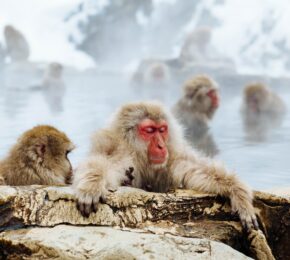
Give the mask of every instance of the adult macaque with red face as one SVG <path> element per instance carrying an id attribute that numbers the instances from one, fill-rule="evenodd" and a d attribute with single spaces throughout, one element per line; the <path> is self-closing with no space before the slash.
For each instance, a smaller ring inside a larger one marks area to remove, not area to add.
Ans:
<path id="1" fill-rule="evenodd" d="M 186 135 L 189 142 L 197 149 L 209 156 L 213 156 L 218 153 L 218 149 L 209 131 L 208 123 L 212 119 L 219 106 L 220 100 L 217 83 L 205 75 L 198 75 L 185 83 L 183 89 L 183 95 L 173 108 L 173 112 L 178 120 L 186 129 Z"/>
<path id="2" fill-rule="evenodd" d="M 184 139 L 181 128 L 172 115 L 159 103 L 147 102 L 127 104 L 120 109 L 109 127 L 99 131 L 94 135 L 91 156 L 76 170 L 73 184 L 77 200 L 78 209 L 84 216 L 88 216 L 92 211 L 96 211 L 100 199 L 104 199 L 109 191 L 123 184 L 130 184 L 134 187 L 157 192 L 166 192 L 170 189 L 177 188 L 195 189 L 200 191 L 214 193 L 229 197 L 233 211 L 237 211 L 244 226 L 248 228 L 258 227 L 252 203 L 252 191 L 238 179 L 236 175 L 227 171 L 222 164 L 199 156 L 192 150 Z"/>
<path id="3" fill-rule="evenodd" d="M 140 138 L 146 142 L 148 146 L 147 151 L 148 149 L 148 158 L 150 162 L 150 163 L 158 165 L 161 164 L 166 163 L 166 162 L 168 158 L 168 152 L 166 142 L 168 139 L 168 127 L 166 121 L 156 122 L 152 120 L 148 119 L 143 120 L 138 126 L 138 134 Z"/>

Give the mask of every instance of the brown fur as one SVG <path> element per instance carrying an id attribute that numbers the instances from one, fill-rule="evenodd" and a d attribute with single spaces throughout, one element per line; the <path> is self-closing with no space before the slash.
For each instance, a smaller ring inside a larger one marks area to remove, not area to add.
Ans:
<path id="1" fill-rule="evenodd" d="M 209 91 L 213 89 L 218 91 L 218 86 L 212 79 L 205 75 L 198 75 L 185 83 L 183 89 L 183 95 L 174 107 L 173 112 L 176 117 L 181 124 L 185 127 L 186 132 L 186 136 L 189 141 L 193 145 L 199 150 L 206 154 L 206 155 L 213 156 L 218 153 L 218 149 L 215 143 L 213 138 L 209 132 L 209 128 L 208 125 L 213 116 L 216 111 L 216 107 L 212 107 L 211 99 L 205 94 Z"/>
<path id="2" fill-rule="evenodd" d="M 2 178 L 2 184 L 11 185 L 31 185 L 35 184 L 44 185 L 63 185 L 69 183 L 70 181 L 72 171 L 70 162 L 67 157 L 67 153 L 71 151 L 74 147 L 73 145 L 66 135 L 55 128 L 50 126 L 42 125 L 44 126 L 37 126 L 26 132 L 19 138 L 17 142 L 12 148 L 6 158 L 0 162 L 0 184 Z"/>
<path id="3" fill-rule="evenodd" d="M 134 168 L 134 179 L 131 186 L 156 192 L 166 192 L 172 188 L 179 188 L 196 189 L 205 192 L 213 192 L 230 198 L 233 210 L 238 212 L 243 224 L 250 228 L 254 225 L 257 226 L 256 219 L 252 203 L 252 192 L 233 174 L 227 171 L 222 164 L 199 156 L 190 148 L 184 139 L 181 128 L 170 113 L 158 103 L 148 102 L 141 102 L 129 104 L 124 106 L 118 111 L 109 127 L 103 130 L 98 131 L 93 137 L 91 155 L 77 170 L 75 174 L 74 187 L 78 201 L 78 207 L 84 216 L 88 216 L 91 211 L 95 211 L 100 198 L 104 198 L 111 187 L 115 188 L 120 185 L 126 176 L 125 172 L 130 167 Z M 157 122 L 161 120 L 166 120 L 168 124 L 169 134 L 167 144 L 169 156 L 167 162 L 160 165 L 154 165 L 150 163 L 147 157 L 147 145 L 137 137 L 137 125 L 145 118 L 151 119 Z"/>

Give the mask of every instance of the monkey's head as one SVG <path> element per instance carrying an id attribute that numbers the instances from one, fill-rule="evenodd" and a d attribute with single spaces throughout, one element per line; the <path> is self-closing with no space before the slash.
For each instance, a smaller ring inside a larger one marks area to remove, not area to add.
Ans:
<path id="1" fill-rule="evenodd" d="M 45 172 L 47 174 L 48 172 L 59 178 L 64 180 L 69 184 L 72 173 L 72 169 L 71 164 L 68 158 L 68 154 L 74 149 L 74 146 L 68 137 L 62 132 L 51 126 L 45 125 L 41 125 L 33 128 L 25 132 L 18 140 L 17 144 L 13 147 L 11 152 L 15 159 L 17 160 L 26 167 L 31 167 L 32 170 L 36 171 L 36 174 L 40 175 Z"/>
<path id="2" fill-rule="evenodd" d="M 5 37 L 13 36 L 18 33 L 16 29 L 12 26 L 10 25 L 6 25 L 4 29 L 4 33 Z"/>
<path id="3" fill-rule="evenodd" d="M 146 83 L 163 83 L 169 80 L 170 75 L 168 66 L 164 63 L 159 61 L 149 60 L 145 62 L 144 77 Z"/>
<path id="4" fill-rule="evenodd" d="M 116 116 L 114 128 L 121 133 L 122 138 L 127 141 L 128 145 L 131 146 L 132 150 L 136 152 L 139 160 L 146 163 L 151 167 L 155 169 L 158 169 L 166 167 L 168 160 L 170 147 L 175 135 L 172 133 L 171 129 L 180 129 L 179 126 L 171 126 L 176 123 L 169 113 L 157 102 L 142 102 L 138 103 L 133 103 L 123 106 L 119 111 Z"/>
<path id="5" fill-rule="evenodd" d="M 166 65 L 163 63 L 159 62 L 155 62 L 155 63 L 149 65 L 148 70 L 148 75 L 152 81 L 158 82 L 166 80 L 168 77 L 169 72 L 168 69 L 167 65 Z"/>
<path id="6" fill-rule="evenodd" d="M 54 62 L 52 63 L 50 63 L 48 69 L 48 73 L 50 77 L 56 78 L 60 78 L 62 74 L 63 68 L 63 67 L 60 63 Z"/>
<path id="7" fill-rule="evenodd" d="M 259 113 L 266 109 L 267 109 L 267 105 L 271 96 L 269 88 L 264 85 L 265 84 L 259 83 L 253 83 L 248 85 L 247 85 L 244 90 L 244 102 L 246 106 L 249 110 L 250 111 L 254 113 Z"/>
<path id="8" fill-rule="evenodd" d="M 209 118 L 212 117 L 219 105 L 219 99 L 220 101 L 218 90 L 217 83 L 212 80 L 207 76 L 203 75 L 199 75 L 186 82 L 183 89 L 183 103 L 189 108 L 191 108 L 193 112 L 205 113 Z"/>

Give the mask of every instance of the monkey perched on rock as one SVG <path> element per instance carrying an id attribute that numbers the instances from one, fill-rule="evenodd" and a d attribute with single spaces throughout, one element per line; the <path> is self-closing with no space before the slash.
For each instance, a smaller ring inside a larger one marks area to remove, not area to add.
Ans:
<path id="1" fill-rule="evenodd" d="M 4 33 L 7 51 L 7 56 L 8 54 L 12 61 L 25 61 L 29 58 L 30 52 L 29 44 L 23 34 L 12 26 L 11 25 L 7 25 L 6 27 L 5 25 Z"/>
<path id="2" fill-rule="evenodd" d="M 210 27 L 206 27 L 202 26 L 203 27 L 199 27 L 190 33 L 189 34 L 185 40 L 180 52 L 180 59 L 184 61 L 190 62 L 195 61 L 203 61 L 208 59 L 208 46 L 211 39 L 212 33 Z"/>
<path id="3" fill-rule="evenodd" d="M 184 126 L 186 131 L 185 133 L 187 138 L 190 143 L 205 154 L 211 156 L 218 154 L 218 149 L 209 131 L 208 123 L 211 120 L 219 105 L 219 96 L 217 83 L 205 75 L 198 75 L 185 83 L 183 89 L 183 95 L 182 97 L 173 108 L 173 112 L 180 123 Z"/>
<path id="4" fill-rule="evenodd" d="M 37 126 L 26 132 L 19 138 L 17 142 L 10 151 L 7 157 L 0 162 L 0 185 L 31 185 L 35 184 L 44 185 L 64 185 L 71 182 L 72 168 L 67 154 L 75 147 L 64 133 L 51 126 L 41 125 L 43 126 Z"/>
<path id="5" fill-rule="evenodd" d="M 194 189 L 204 192 L 216 193 L 230 198 L 233 211 L 237 211 L 244 226 L 248 228 L 258 227 L 256 218 L 252 204 L 252 191 L 239 180 L 237 176 L 227 171 L 222 164 L 199 156 L 192 150 L 183 138 L 182 129 L 171 114 L 161 104 L 152 102 L 139 102 L 125 105 L 118 111 L 109 127 L 99 131 L 94 135 L 91 156 L 76 170 L 73 185 L 76 193 L 78 209 L 85 216 L 96 210 L 100 199 L 105 199 L 109 189 L 123 184 L 124 180 L 126 185 L 130 181 L 133 187 L 139 188 L 155 192 L 166 192 L 172 188 L 179 188 Z"/>
<path id="6" fill-rule="evenodd" d="M 244 94 L 242 108 L 242 113 L 244 128 L 247 134 L 247 138 L 251 140 L 259 141 L 263 141 L 266 137 L 269 131 L 274 128 L 280 126 L 283 120 L 286 111 L 286 107 L 282 99 L 275 93 L 262 83 L 253 83 L 246 86 L 244 90 Z"/>

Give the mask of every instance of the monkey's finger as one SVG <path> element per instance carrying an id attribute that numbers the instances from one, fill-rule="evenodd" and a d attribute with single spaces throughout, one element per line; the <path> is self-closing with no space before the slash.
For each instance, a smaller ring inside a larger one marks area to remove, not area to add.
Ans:
<path id="1" fill-rule="evenodd" d="M 107 199 L 105 195 L 101 195 L 100 200 L 100 202 L 105 204 L 107 201 Z"/>
<path id="2" fill-rule="evenodd" d="M 246 229 L 247 229 L 247 225 L 245 220 L 243 219 L 241 219 L 241 223 L 243 228 Z"/>
<path id="3" fill-rule="evenodd" d="M 86 204 L 79 202 L 78 204 L 78 208 L 82 216 L 85 217 L 85 212 L 84 214 L 85 210 L 84 211 L 85 206 L 84 205 Z"/>
<path id="4" fill-rule="evenodd" d="M 84 217 L 87 217 L 88 218 L 92 210 L 92 204 L 91 203 L 88 203 L 84 204 Z"/>
<path id="5" fill-rule="evenodd" d="M 100 198 L 101 197 L 97 196 L 93 198 L 92 205 L 92 209 L 94 213 L 96 213 L 98 208 L 99 200 L 100 202 Z"/>
<path id="6" fill-rule="evenodd" d="M 92 205 L 92 210 L 95 214 L 97 212 L 98 208 L 98 202 L 93 202 Z"/>
<path id="7" fill-rule="evenodd" d="M 252 219 L 253 224 L 255 229 L 258 230 L 259 230 L 259 225 L 256 217 L 255 215 Z"/>

